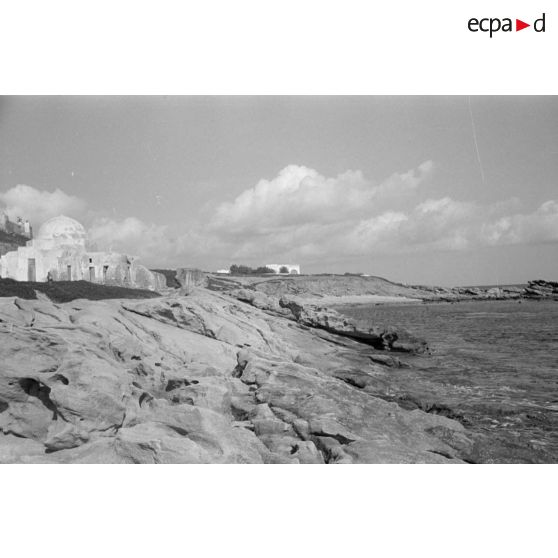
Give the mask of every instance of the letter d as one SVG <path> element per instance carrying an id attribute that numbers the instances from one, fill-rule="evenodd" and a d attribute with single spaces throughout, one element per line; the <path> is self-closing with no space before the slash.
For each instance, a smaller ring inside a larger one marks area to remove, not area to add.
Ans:
<path id="1" fill-rule="evenodd" d="M 535 20 L 533 27 L 536 32 L 545 32 L 545 13 L 543 13 L 541 18 Z M 539 27 L 539 22 L 541 25 L 540 29 Z"/>

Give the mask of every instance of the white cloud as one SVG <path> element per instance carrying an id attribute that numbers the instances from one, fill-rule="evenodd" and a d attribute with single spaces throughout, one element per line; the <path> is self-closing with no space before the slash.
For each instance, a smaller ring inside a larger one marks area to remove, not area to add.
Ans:
<path id="1" fill-rule="evenodd" d="M 88 232 L 90 242 L 100 250 L 110 250 L 138 256 L 149 259 L 153 258 L 158 259 L 168 255 L 173 248 L 173 244 L 167 234 L 167 227 L 153 224 L 148 224 L 134 217 L 128 217 L 121 220 L 117 220 L 106 218 L 96 218 Z"/>
<path id="2" fill-rule="evenodd" d="M 424 251 L 460 251 L 477 247 L 558 242 L 558 200 L 548 200 L 533 210 L 524 210 L 519 199 L 504 200 L 484 205 L 449 197 L 429 198 L 426 184 L 435 166 L 428 161 L 413 170 L 394 174 L 381 183 L 373 183 L 359 171 L 347 171 L 335 177 L 326 177 L 307 167 L 292 165 L 285 168 L 273 179 L 263 179 L 231 201 L 217 205 L 207 222 L 192 223 L 175 237 L 170 237 L 170 227 L 146 222 L 132 216 L 122 219 L 107 218 L 87 209 L 83 201 L 58 189 L 51 192 L 20 185 L 0 194 L 0 202 L 5 204 L 11 217 L 19 216 L 30 219 L 35 227 L 48 218 L 63 213 L 92 224 L 89 230 L 90 240 L 101 250 L 112 250 L 142 257 L 148 265 L 216 265 L 220 262 L 258 264 L 277 259 L 281 259 L 309 264 L 329 263 L 353 257 L 365 258 L 378 254 L 405 254 Z"/>
<path id="3" fill-rule="evenodd" d="M 434 166 L 432 161 L 426 161 L 417 168 L 401 173 L 395 173 L 378 185 L 366 179 L 361 171 L 347 171 L 332 178 L 325 177 L 313 169 L 295 165 L 286 166 L 273 180 L 262 179 L 252 188 L 247 189 L 231 202 L 223 203 L 217 207 L 209 225 L 209 232 L 220 240 L 223 254 L 227 252 L 234 258 L 254 259 L 264 257 L 302 258 L 306 259 L 336 257 L 347 254 L 362 254 L 392 245 L 395 239 L 401 235 L 400 228 L 409 218 L 403 211 L 390 209 L 394 205 L 407 205 L 415 199 L 417 188 L 431 176 Z"/>
<path id="4" fill-rule="evenodd" d="M 549 200 L 540 205 L 534 212 L 527 214 L 518 213 L 508 216 L 503 216 L 495 221 L 484 224 L 481 231 L 481 237 L 484 243 L 489 245 L 526 244 L 558 242 L 558 200 Z"/>
<path id="5" fill-rule="evenodd" d="M 432 173 L 434 166 L 430 160 L 415 169 L 402 173 L 396 173 L 380 184 L 373 184 L 359 171 L 348 171 L 333 178 L 327 178 L 310 168 L 292 165 L 287 167 L 271 180 L 262 179 L 252 188 L 247 189 L 231 202 L 223 203 L 217 207 L 209 226 L 210 234 L 219 241 L 213 243 L 215 253 L 226 254 L 236 260 L 243 258 L 246 262 L 275 258 L 316 262 L 385 253 L 403 253 L 440 250 L 466 250 L 476 247 L 509 244 L 525 244 L 558 241 L 558 202 L 549 200 L 533 212 L 520 213 L 521 202 L 516 198 L 483 205 L 449 198 L 424 199 L 424 190 L 420 187 Z"/>
<path id="6" fill-rule="evenodd" d="M 5 207 L 1 208 L 13 219 L 20 217 L 27 219 L 36 227 L 48 219 L 63 214 L 78 219 L 83 215 L 86 205 L 84 201 L 77 197 L 69 195 L 57 188 L 53 191 L 42 190 L 26 185 L 18 185 L 0 193 L 0 203 Z"/>
<path id="7" fill-rule="evenodd" d="M 402 196 L 407 195 L 413 192 L 426 180 L 430 177 L 434 169 L 434 163 L 429 160 L 424 162 L 416 168 L 403 173 L 395 173 L 375 188 L 375 202 L 392 201 L 400 201 Z"/>
<path id="8" fill-rule="evenodd" d="M 426 161 L 415 170 L 393 175 L 380 185 L 375 185 L 365 178 L 361 171 L 347 171 L 333 178 L 326 178 L 313 169 L 302 166 L 292 165 L 286 167 L 272 180 L 262 179 L 252 188 L 246 190 L 231 202 L 223 203 L 218 206 L 210 224 L 210 229 L 218 233 L 224 231 L 228 235 L 265 234 L 275 233 L 279 230 L 311 223 L 321 224 L 336 223 L 370 215 L 387 198 L 391 199 L 395 196 L 404 196 L 407 192 L 412 191 L 431 173 L 433 165 L 431 161 Z"/>

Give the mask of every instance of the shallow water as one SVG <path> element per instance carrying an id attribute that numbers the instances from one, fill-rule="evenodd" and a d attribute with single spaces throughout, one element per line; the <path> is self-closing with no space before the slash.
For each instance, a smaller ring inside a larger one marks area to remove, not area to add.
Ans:
<path id="1" fill-rule="evenodd" d="M 494 441 L 494 461 L 506 461 L 508 451 L 510 460 L 533 462 L 558 462 L 558 302 L 518 300 L 405 305 L 353 305 L 336 308 L 347 315 L 377 325 L 401 326 L 426 339 L 432 351 L 432 356 L 405 358 L 410 367 L 390 371 L 384 392 L 403 403 L 408 399 L 447 408 L 446 414 L 459 419 L 467 428 L 490 436 Z"/>

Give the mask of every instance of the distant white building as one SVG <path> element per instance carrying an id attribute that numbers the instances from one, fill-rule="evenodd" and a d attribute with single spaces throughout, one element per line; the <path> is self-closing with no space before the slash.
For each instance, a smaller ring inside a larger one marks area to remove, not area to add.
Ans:
<path id="1" fill-rule="evenodd" d="M 265 268 L 266 267 L 272 269 L 275 273 L 280 274 L 299 274 L 301 273 L 300 269 L 300 265 L 296 264 L 266 264 Z"/>
<path id="2" fill-rule="evenodd" d="M 230 269 L 220 269 L 216 271 L 216 273 L 221 274 L 230 274 Z"/>
<path id="3" fill-rule="evenodd" d="M 32 229 L 30 224 L 28 220 L 23 221 L 19 216 L 15 222 L 14 222 L 9 219 L 8 215 L 4 212 L 0 212 L 0 230 L 10 234 L 17 234 L 21 236 L 24 236 L 30 239 L 32 238 Z"/>

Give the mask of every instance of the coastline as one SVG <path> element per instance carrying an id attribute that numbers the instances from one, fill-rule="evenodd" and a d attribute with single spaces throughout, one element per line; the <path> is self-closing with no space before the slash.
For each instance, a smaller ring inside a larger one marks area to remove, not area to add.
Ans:
<path id="1" fill-rule="evenodd" d="M 410 351 L 420 347 L 416 341 L 391 335 L 383 339 L 380 332 L 368 334 L 386 346 L 378 355 L 387 358 L 379 363 L 369 357 L 379 353 L 367 342 L 358 341 L 352 327 L 334 313 L 315 314 L 293 303 L 280 314 L 272 309 L 262 309 L 224 294 L 197 287 L 185 296 L 177 292 L 151 299 L 76 300 L 57 304 L 44 297 L 28 300 L 8 298 L 0 299 L 0 352 L 4 365 L 0 373 L 1 410 L 0 417 L 0 463 L 461 463 L 475 460 L 475 440 L 458 421 L 419 409 L 408 410 L 377 395 L 376 378 L 396 360 L 389 351 Z"/>
<path id="2" fill-rule="evenodd" d="M 308 304 L 320 305 L 371 304 L 410 304 L 440 302 L 453 302 L 488 300 L 558 299 L 558 283 L 550 281 L 538 280 L 529 281 L 526 287 L 507 285 L 499 287 L 447 287 L 416 285 L 407 285 L 393 282 L 381 277 L 369 276 L 337 276 L 333 275 L 297 276 L 231 276 L 225 277 L 207 273 L 203 286 L 219 292 L 231 292 L 239 289 L 248 290 L 278 299 L 283 296 L 294 297 Z"/>
<path id="3" fill-rule="evenodd" d="M 470 404 L 478 386 L 472 385 L 465 398 L 461 378 L 450 388 L 442 375 L 436 385 L 433 374 L 445 367 L 430 346 L 433 322 L 425 303 L 506 301 L 517 304 L 529 294 L 513 292 L 508 298 L 485 292 L 436 292 L 394 284 L 383 279 L 311 278 L 211 282 L 204 274 L 179 274 L 180 288 L 142 299 L 117 299 L 109 288 L 103 301 L 69 297 L 73 302 L 55 301 L 44 293 L 25 299 L 15 295 L 0 299 L 0 353 L 4 366 L 0 373 L 0 463 L 18 462 L 61 463 L 435 463 L 532 462 L 531 446 L 501 437 L 496 447 L 492 422 L 485 428 L 472 428 L 466 417 L 490 417 L 484 400 L 466 416 L 460 410 Z M 381 317 L 381 313 L 419 313 L 419 320 L 409 324 Z M 548 416 L 527 411 L 524 420 L 547 425 Z M 552 297 L 531 300 L 553 300 L 555 283 L 533 283 L 540 292 L 549 291 Z M 463 364 L 457 356 L 450 369 L 459 375 Z M 495 406 L 497 422 L 509 410 Z M 538 453 L 542 462 L 552 461 L 552 454 Z M 377 312 L 359 310 L 364 305 L 378 306 Z M 453 343 L 441 322 L 445 342 Z"/>
<path id="4" fill-rule="evenodd" d="M 558 439 L 552 433 L 558 425 L 555 405 L 557 390 L 555 381 L 557 340 L 554 333 L 558 310 L 558 305 L 552 299 L 490 300 L 466 300 L 464 304 L 384 305 L 348 305 L 336 307 L 336 311 L 363 327 L 367 323 L 381 328 L 388 324 L 423 336 L 428 342 L 430 352 L 428 358 L 417 358 L 410 355 L 397 355 L 404 366 L 384 371 L 383 377 L 376 380 L 376 386 L 386 399 L 410 408 L 432 409 L 458 420 L 471 431 L 486 433 L 492 441 L 492 448 L 483 450 L 484 460 L 504 462 L 555 463 L 558 457 Z"/>
<path id="5" fill-rule="evenodd" d="M 302 303 L 310 305 L 331 307 L 331 308 L 356 305 L 390 305 L 400 306 L 440 304 L 472 303 L 479 302 L 503 302 L 516 301 L 519 305 L 524 301 L 554 301 L 558 302 L 558 298 L 554 297 L 498 296 L 464 296 L 452 298 L 447 297 L 431 298 L 414 298 L 402 296 L 374 295 L 372 294 L 364 294 L 360 295 L 333 295 L 313 296 L 301 296 L 297 297 Z"/>
<path id="6" fill-rule="evenodd" d="M 325 295 L 321 297 L 307 297 L 303 296 L 299 298 L 305 303 L 309 304 L 333 306 L 337 306 L 357 304 L 414 304 L 424 302 L 419 298 L 413 298 L 401 296 L 375 295 L 373 294 L 364 294 L 360 295 Z"/>

